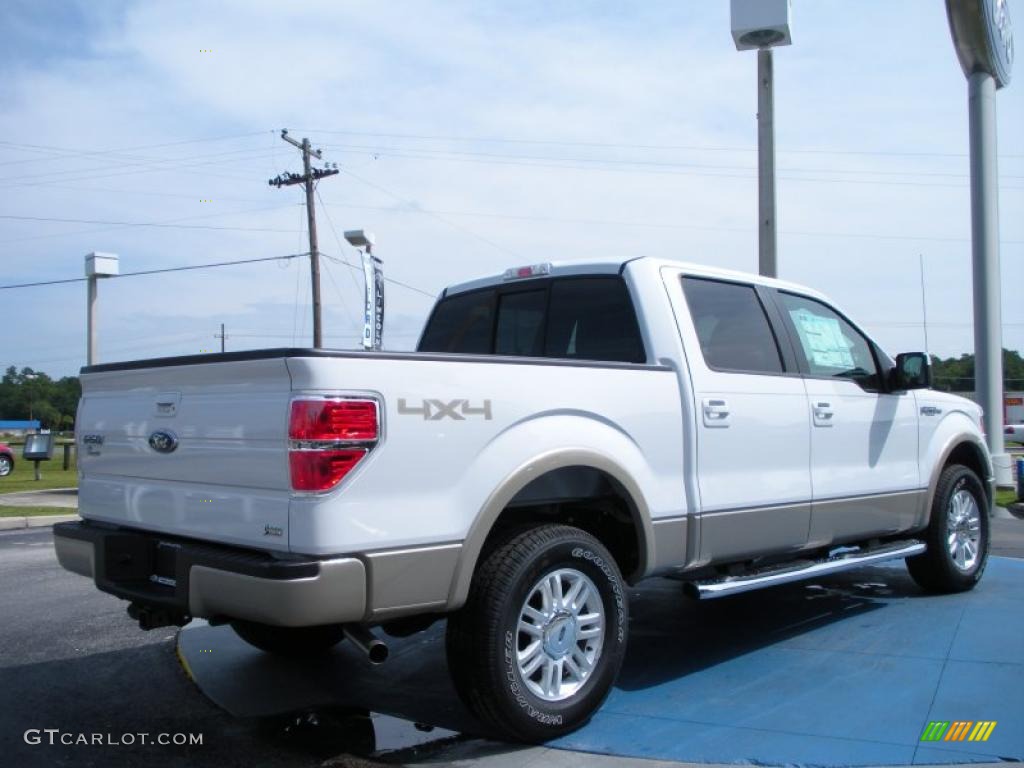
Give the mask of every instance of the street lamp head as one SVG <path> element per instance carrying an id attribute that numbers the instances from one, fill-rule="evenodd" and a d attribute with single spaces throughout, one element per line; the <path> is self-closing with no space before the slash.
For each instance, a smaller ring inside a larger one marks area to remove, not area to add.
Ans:
<path id="1" fill-rule="evenodd" d="M 371 248 L 375 243 L 375 239 L 374 234 L 363 230 L 350 230 L 344 232 L 344 237 L 349 244 L 357 248 Z"/>
<path id="2" fill-rule="evenodd" d="M 86 277 L 102 277 L 117 276 L 119 273 L 119 257 L 111 253 L 93 252 L 86 255 L 85 260 L 85 273 Z"/>
<path id="3" fill-rule="evenodd" d="M 791 0 L 731 0 L 731 20 L 732 34 L 737 50 L 757 49 L 791 44 L 790 20 Z"/>

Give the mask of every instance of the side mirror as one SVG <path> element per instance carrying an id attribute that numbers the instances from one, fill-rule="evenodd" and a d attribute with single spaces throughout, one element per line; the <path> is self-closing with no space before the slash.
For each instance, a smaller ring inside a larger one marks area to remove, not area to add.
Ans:
<path id="1" fill-rule="evenodd" d="M 897 355 L 895 368 L 891 372 L 890 378 L 891 390 L 900 391 L 930 388 L 932 383 L 930 362 L 927 355 L 921 352 L 910 352 Z"/>

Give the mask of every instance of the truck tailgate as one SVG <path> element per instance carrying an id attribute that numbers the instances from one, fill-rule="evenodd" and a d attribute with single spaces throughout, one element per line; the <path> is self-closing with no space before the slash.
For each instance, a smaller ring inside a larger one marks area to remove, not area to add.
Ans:
<path id="1" fill-rule="evenodd" d="M 155 367 L 84 374 L 77 424 L 80 482 L 80 511 L 83 517 L 196 537 L 274 549 L 287 549 L 290 488 L 287 453 L 287 430 L 290 378 L 283 358 Z"/>

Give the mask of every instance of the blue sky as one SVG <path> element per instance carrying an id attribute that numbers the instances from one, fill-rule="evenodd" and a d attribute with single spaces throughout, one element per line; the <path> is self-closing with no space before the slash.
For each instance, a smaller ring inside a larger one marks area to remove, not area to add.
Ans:
<path id="1" fill-rule="evenodd" d="M 300 191 L 268 187 L 267 178 L 299 167 L 299 154 L 276 136 L 281 127 L 311 138 L 344 172 L 321 183 L 320 243 L 327 255 L 352 261 L 356 255 L 334 235 L 359 226 L 375 231 L 388 275 L 433 295 L 446 284 L 513 265 L 561 258 L 650 255 L 756 270 L 755 56 L 732 47 L 727 0 L 627 4 L 607 2 L 434 2 L 381 2 L 5 3 L 0 11 L 5 38 L 0 67 L 0 215 L 86 221 L 164 224 L 156 227 L 0 218 L 0 284 L 81 276 L 85 252 L 118 252 L 124 271 L 305 252 Z M 950 39 L 942 3 L 917 0 L 794 0 L 794 45 L 776 52 L 781 277 L 823 289 L 893 353 L 923 347 L 918 254 L 924 254 L 931 351 L 945 356 L 972 350 L 966 88 Z M 220 322 L 227 323 L 229 349 L 306 344 L 310 333 L 307 267 L 298 261 L 107 281 L 101 287 L 100 355 L 103 361 L 213 350 Z M 3 316 L 42 318 L 0 336 L 0 365 L 29 365 L 57 376 L 75 372 L 84 361 L 85 286 L 76 284 L 0 292 Z M 1024 350 L 1024 72 L 999 94 L 1004 346 Z M 325 333 L 329 346 L 353 346 L 359 334 L 359 275 L 329 260 L 324 277 Z M 388 288 L 387 346 L 408 349 L 431 305 L 430 297 L 393 285 Z M 1024 25 L 1024 2 L 1010 0 L 1011 16 Z"/>

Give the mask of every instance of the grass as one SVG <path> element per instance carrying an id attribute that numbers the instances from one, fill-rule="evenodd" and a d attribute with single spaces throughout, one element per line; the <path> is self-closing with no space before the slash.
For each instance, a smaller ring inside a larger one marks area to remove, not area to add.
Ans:
<path id="1" fill-rule="evenodd" d="M 0 505 L 0 518 L 38 516 L 59 515 L 74 514 L 78 511 L 73 508 L 33 507 L 20 507 Z"/>
<path id="2" fill-rule="evenodd" d="M 1005 507 L 1009 504 L 1016 502 L 1016 491 L 1011 489 L 997 489 L 996 496 L 996 505 L 1003 507 Z"/>
<path id="3" fill-rule="evenodd" d="M 77 474 L 76 465 L 73 458 L 70 470 L 63 470 L 63 457 L 62 452 L 56 452 L 55 458 L 49 461 L 41 462 L 40 467 L 42 479 L 37 482 L 34 478 L 34 463 L 15 456 L 15 467 L 12 473 L 4 477 L 0 477 L 0 498 L 6 493 L 48 489 L 77 487 Z"/>

